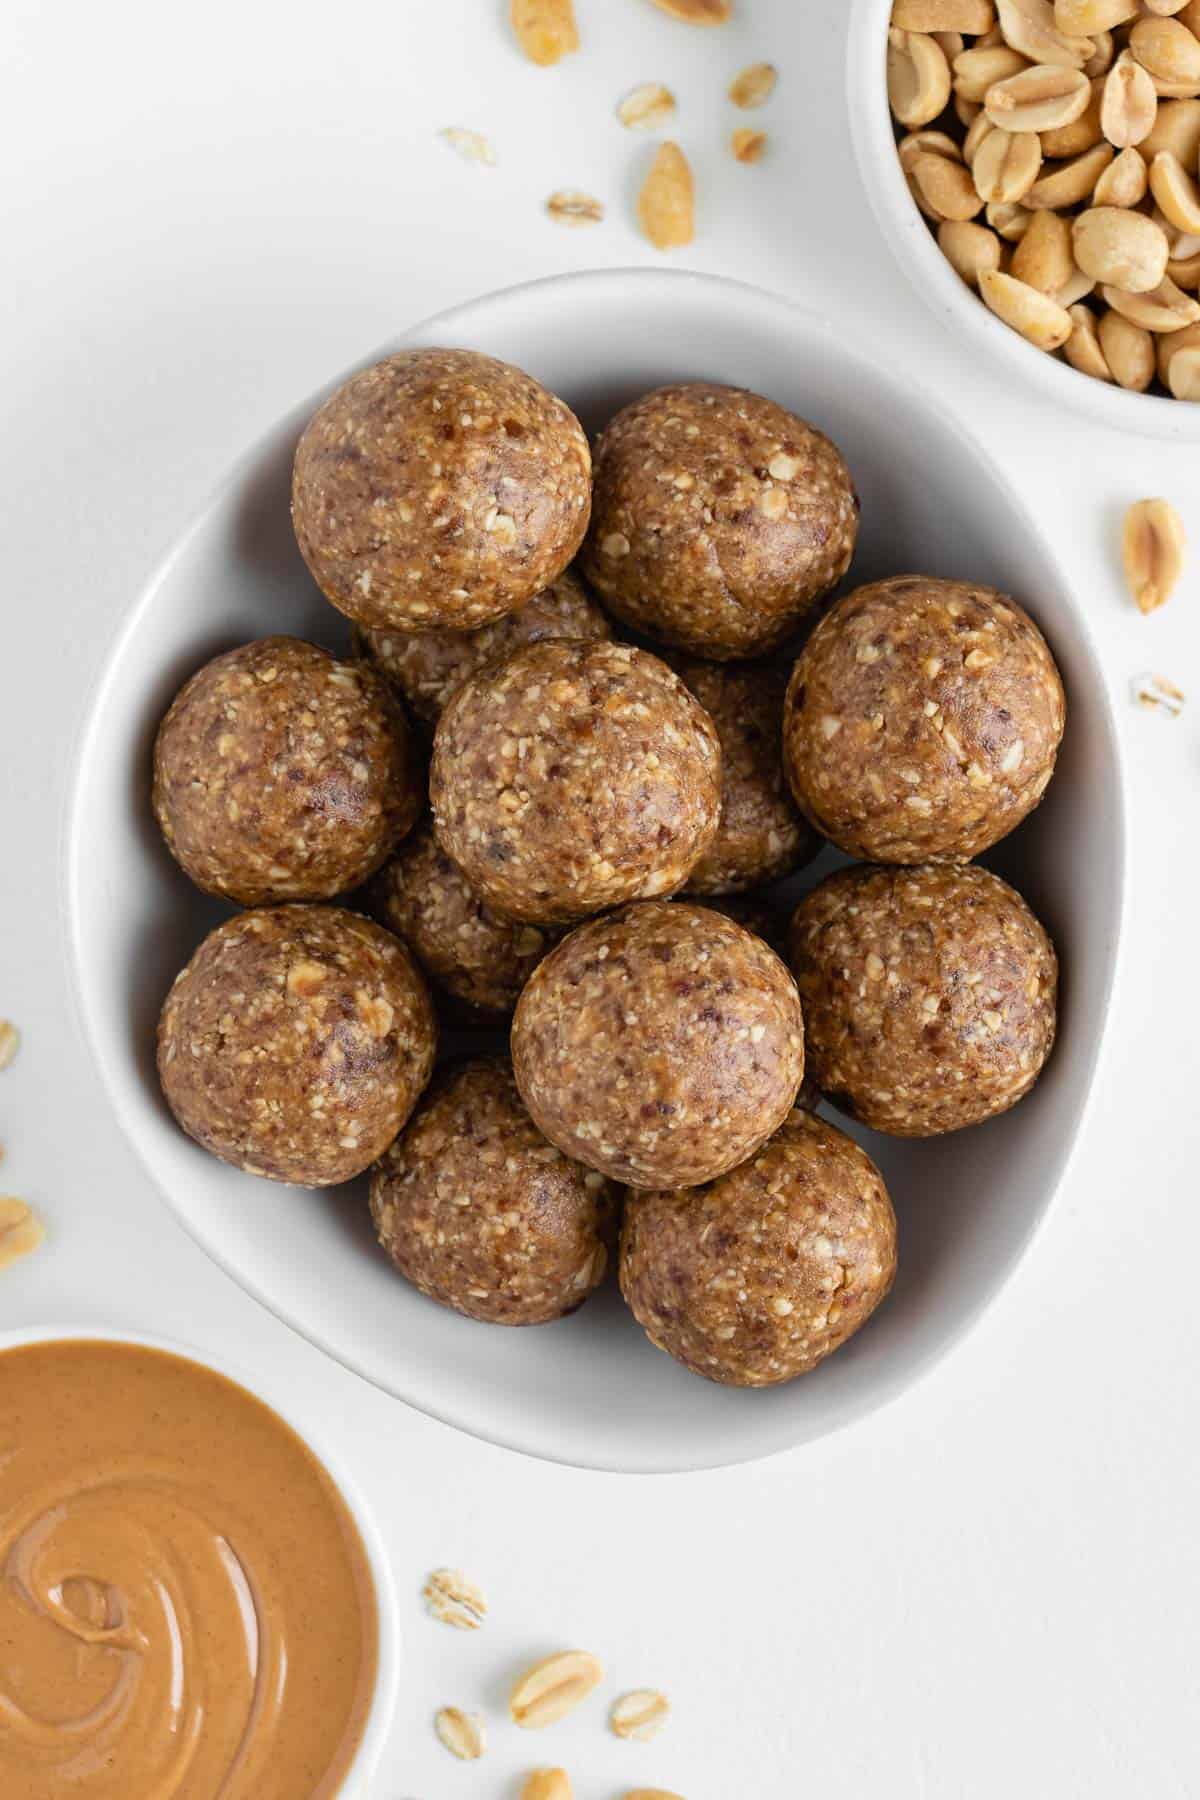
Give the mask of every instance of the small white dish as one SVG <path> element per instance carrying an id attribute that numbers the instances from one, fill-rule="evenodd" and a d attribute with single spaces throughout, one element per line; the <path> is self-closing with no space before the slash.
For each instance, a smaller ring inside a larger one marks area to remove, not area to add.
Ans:
<path id="1" fill-rule="evenodd" d="M 899 164 L 886 87 L 887 34 L 894 0 L 855 0 L 848 26 L 847 100 L 851 130 L 862 181 L 880 229 L 903 272 L 945 329 L 976 343 L 985 354 L 998 359 L 1054 405 L 1071 407 L 1117 431 L 1200 444 L 1200 406 L 1153 394 L 1136 394 L 1076 371 L 1067 362 L 1034 347 L 989 311 L 977 293 L 967 287 L 943 256 L 926 221 L 915 204 Z"/>
<path id="2" fill-rule="evenodd" d="M 344 645 L 347 627 L 316 591 L 293 544 L 288 505 L 290 465 L 297 435 L 321 396 L 308 397 L 240 462 L 149 582 L 118 633 L 83 735 L 65 844 L 65 907 L 81 1013 L 108 1092 L 125 1131 L 181 1222 L 227 1272 L 297 1330 L 363 1375 L 429 1414 L 497 1443 L 563 1463 L 636 1473 L 736 1464 L 801 1445 L 860 1418 L 901 1391 L 948 1352 L 1006 1283 L 1048 1208 L 1080 1126 L 1103 1031 L 1114 970 L 1126 872 L 1122 782 L 1113 720 L 1088 628 L 1046 541 L 989 456 L 940 405 L 839 339 L 832 326 L 772 296 L 710 276 L 620 270 L 559 278 L 499 293 L 417 326 L 397 343 L 469 345 L 521 364 L 564 396 L 593 430 L 631 398 L 668 380 L 703 377 L 761 390 L 828 430 L 846 453 L 863 499 L 863 532 L 852 581 L 911 570 L 988 581 L 1021 597 L 1045 628 L 1065 674 L 1071 716 L 1058 774 L 1043 805 L 995 857 L 1046 921 L 1063 954 L 1061 1039 L 1043 1081 L 1017 1110 L 978 1129 L 919 1145 L 863 1135 L 892 1188 L 900 1217 L 900 1275 L 895 1291 L 864 1332 L 816 1372 L 778 1390 L 740 1393 L 699 1381 L 652 1348 L 611 1289 L 561 1324 L 517 1331 L 478 1325 L 436 1307 L 398 1277 L 374 1243 L 362 1185 L 313 1195 L 240 1174 L 205 1155 L 180 1132 L 163 1104 L 155 1072 L 155 1019 L 172 978 L 223 910 L 195 892 L 165 851 L 148 806 L 153 731 L 178 684 L 209 656 L 240 641 L 281 630 Z"/>
<path id="3" fill-rule="evenodd" d="M 383 1539 L 354 1478 L 305 1420 L 297 1417 L 290 1398 L 263 1384 L 250 1372 L 179 1341 L 135 1330 L 57 1324 L 0 1331 L 0 1353 L 37 1343 L 83 1340 L 136 1346 L 169 1353 L 215 1371 L 267 1404 L 297 1433 L 327 1471 L 345 1501 L 357 1528 L 368 1560 L 376 1597 L 378 1621 L 378 1654 L 376 1680 L 371 1705 L 357 1753 L 338 1791 L 338 1800 L 369 1800 L 373 1780 L 389 1733 L 397 1699 L 401 1650 L 399 1618 L 391 1569 Z"/>

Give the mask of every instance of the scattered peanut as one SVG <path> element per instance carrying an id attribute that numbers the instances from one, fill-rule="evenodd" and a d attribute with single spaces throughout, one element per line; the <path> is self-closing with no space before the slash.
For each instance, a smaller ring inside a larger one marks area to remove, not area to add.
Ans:
<path id="1" fill-rule="evenodd" d="M 1171 503 L 1161 497 L 1135 502 L 1126 513 L 1122 542 L 1122 558 L 1127 585 L 1140 610 L 1148 614 L 1166 603 L 1182 572 L 1186 540 L 1182 520 Z"/>
<path id="2" fill-rule="evenodd" d="M 35 1250 L 44 1239 L 44 1228 L 34 1212 L 26 1203 L 13 1196 L 0 1196 L 0 1268 L 16 1261 Z"/>
<path id="3" fill-rule="evenodd" d="M 557 63 L 565 55 L 578 50 L 580 41 L 574 13 L 573 0 L 511 0 L 510 16 L 513 29 L 520 47 L 531 61 L 540 66 L 550 66 Z"/>
<path id="4" fill-rule="evenodd" d="M 20 1044 L 20 1035 L 16 1027 L 6 1019 L 0 1019 L 0 1071 L 9 1067 L 16 1057 Z"/>
<path id="5" fill-rule="evenodd" d="M 761 62 L 743 69 L 734 79 L 728 89 L 729 98 L 735 106 L 745 109 L 754 109 L 766 103 L 773 93 L 778 81 L 778 71 L 771 63 Z"/>
<path id="6" fill-rule="evenodd" d="M 522 1789 L 521 1800 L 572 1800 L 573 1790 L 569 1777 L 562 1768 L 537 1769 L 529 1775 Z"/>
<path id="7" fill-rule="evenodd" d="M 733 0 L 651 0 L 659 9 L 681 22 L 707 27 L 719 25 L 728 21 L 733 14 Z"/>
<path id="8" fill-rule="evenodd" d="M 657 250 L 665 250 L 686 246 L 692 242 L 694 235 L 694 180 L 689 162 L 678 144 L 668 140 L 660 146 L 642 187 L 638 202 L 638 217 L 644 234 Z"/>
<path id="9" fill-rule="evenodd" d="M 596 1658 L 583 1651 L 561 1651 L 535 1664 L 516 1680 L 510 1696 L 510 1713 L 515 1723 L 523 1729 L 541 1729 L 563 1717 L 591 1693 L 603 1677 L 603 1669 Z"/>

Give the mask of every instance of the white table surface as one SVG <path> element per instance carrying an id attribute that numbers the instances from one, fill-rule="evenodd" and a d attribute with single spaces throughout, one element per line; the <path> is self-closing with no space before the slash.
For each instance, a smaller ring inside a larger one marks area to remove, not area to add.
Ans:
<path id="1" fill-rule="evenodd" d="M 822 1800 L 1166 1800 L 1200 1792 L 1196 1670 L 1200 1210 L 1197 907 L 1200 769 L 1200 453 L 1114 437 L 1045 406 L 939 334 L 888 258 L 863 201 L 844 123 L 841 8 L 806 0 L 741 0 L 737 29 L 689 32 L 637 0 L 577 0 L 586 52 L 550 73 L 522 63 L 503 33 L 501 0 L 345 0 L 337 7 L 221 0 L 187 12 L 133 0 L 110 7 L 9 0 L 0 29 L 0 514 L 5 554 L 0 661 L 0 1010 L 23 1028 L 23 1054 L 0 1083 L 1 1186 L 38 1204 L 50 1231 L 43 1251 L 0 1277 L 0 1326 L 56 1320 L 120 1323 L 172 1333 L 251 1365 L 290 1387 L 360 1474 L 390 1540 L 408 1640 L 408 1672 L 379 1800 L 516 1794 L 522 1768 L 560 1758 L 586 1800 L 656 1783 L 693 1800 L 820 1795 Z M 771 1464 L 690 1479 L 612 1479 L 529 1463 L 428 1422 L 322 1358 L 220 1275 L 172 1221 L 110 1119 L 70 1008 L 60 907 L 59 836 L 74 735 L 115 623 L 173 534 L 239 451 L 295 399 L 410 321 L 490 287 L 568 268 L 653 261 L 630 222 L 636 170 L 648 149 L 612 119 L 618 95 L 645 78 L 674 85 L 701 192 L 693 266 L 757 281 L 828 310 L 965 410 L 1053 532 L 1099 640 L 1125 746 L 1134 873 L 1122 972 L 1093 1110 L 1048 1229 L 985 1323 L 925 1384 L 859 1428 Z M 537 1741 L 497 1726 L 486 1763 L 453 1765 L 428 1728 L 438 1704 L 495 1705 L 522 1659 L 569 1642 L 596 1650 L 620 1685 L 662 1685 L 677 1707 L 670 1731 L 646 1750 L 610 1739 L 596 1710 Z M 1196 541 L 1193 566 L 1168 610 L 1143 620 L 1122 592 L 1113 543 L 1123 505 L 1155 492 L 1174 497 Z M 727 154 L 729 75 L 762 55 L 781 65 L 769 163 L 742 169 Z M 448 1560 L 473 1572 L 493 1600 L 488 1630 L 470 1638 L 429 1623 L 417 1596 L 426 1569 Z M 540 215 L 548 191 L 575 183 L 609 200 L 604 227 L 568 233 Z M 1177 723 L 1135 709 L 1127 682 L 1148 667 L 1197 692 Z M 500 158 L 493 171 L 464 165 L 434 135 L 452 123 L 486 130 Z"/>

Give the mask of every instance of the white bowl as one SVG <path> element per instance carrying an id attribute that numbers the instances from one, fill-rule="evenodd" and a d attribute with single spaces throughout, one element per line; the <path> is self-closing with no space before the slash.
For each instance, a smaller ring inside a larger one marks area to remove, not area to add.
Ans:
<path id="1" fill-rule="evenodd" d="M 990 312 L 978 295 L 966 286 L 942 254 L 928 224 L 913 201 L 897 157 L 893 124 L 886 93 L 886 50 L 892 0 L 855 0 L 849 23 L 848 52 L 848 109 L 861 178 L 879 225 L 899 265 L 944 327 L 977 343 L 984 352 L 999 359 L 1054 404 L 1069 406 L 1116 430 L 1193 443 L 1200 442 L 1200 406 L 1152 394 L 1137 394 L 1077 372 L 1065 361 L 1037 349 Z"/>
<path id="2" fill-rule="evenodd" d="M 397 1699 L 401 1645 L 398 1613 L 390 1561 L 375 1521 L 353 1478 L 305 1420 L 296 1416 L 291 1398 L 263 1384 L 248 1371 L 179 1341 L 134 1330 L 57 1324 L 0 1331 L 0 1352 L 37 1343 L 82 1340 L 132 1345 L 170 1353 L 213 1370 L 255 1395 L 281 1416 L 314 1453 L 334 1481 L 355 1522 L 369 1563 L 377 1604 L 378 1624 L 378 1665 L 372 1701 L 359 1747 L 338 1791 L 338 1800 L 368 1800 L 376 1770 L 389 1733 Z"/>
<path id="3" fill-rule="evenodd" d="M 593 430 L 629 399 L 668 380 L 702 377 L 762 390 L 828 430 L 846 452 L 863 498 L 863 533 L 853 579 L 913 570 L 989 581 L 1020 596 L 1043 624 L 1063 668 L 1072 712 L 1059 770 L 1043 805 L 998 858 L 1048 924 L 1064 956 L 1062 1037 L 1043 1082 L 1014 1113 L 977 1129 L 921 1145 L 865 1137 L 887 1176 L 901 1216 L 900 1281 L 874 1322 L 816 1373 L 779 1390 L 745 1393 L 705 1384 L 653 1350 L 610 1290 L 558 1325 L 517 1331 L 471 1323 L 426 1301 L 397 1275 L 374 1244 L 362 1187 L 308 1194 L 238 1173 L 202 1153 L 174 1124 L 160 1096 L 153 1053 L 156 1016 L 171 979 L 222 910 L 196 893 L 165 851 L 148 807 L 150 749 L 156 724 L 180 681 L 218 649 L 278 630 L 345 643 L 345 623 L 320 597 L 297 554 L 288 517 L 289 474 L 295 439 L 321 396 L 309 396 L 246 457 L 183 533 L 120 629 L 83 735 L 67 838 L 66 909 L 82 1014 L 104 1081 L 128 1136 L 186 1228 L 232 1276 L 314 1343 L 421 1410 L 493 1441 L 564 1463 L 628 1471 L 676 1470 L 735 1463 L 800 1445 L 868 1413 L 941 1358 L 1007 1281 L 1049 1204 L 1079 1127 L 1106 1018 L 1122 905 L 1125 854 L 1121 778 L 1113 723 L 1088 629 L 1045 540 L 988 455 L 937 405 L 841 341 L 829 325 L 769 295 L 705 276 L 619 270 L 559 278 L 493 295 L 417 327 L 398 343 L 470 345 L 522 364 L 569 400 Z"/>

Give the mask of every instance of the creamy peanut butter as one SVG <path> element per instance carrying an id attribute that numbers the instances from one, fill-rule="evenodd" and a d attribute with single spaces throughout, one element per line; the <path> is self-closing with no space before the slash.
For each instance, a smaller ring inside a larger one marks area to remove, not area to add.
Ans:
<path id="1" fill-rule="evenodd" d="M 285 1421 L 254 1396 L 214 1371 L 167 1352 L 102 1340 L 40 1342 L 0 1352 L 0 1794 L 7 1800 L 312 1800 L 337 1794 L 362 1735 L 377 1673 L 377 1615 L 373 1579 L 355 1523 L 327 1472 Z"/>

